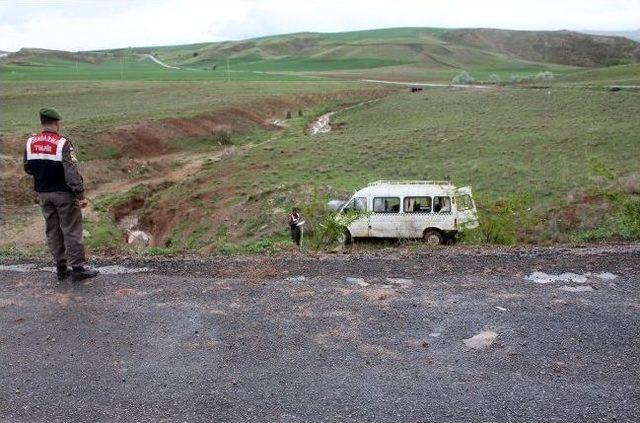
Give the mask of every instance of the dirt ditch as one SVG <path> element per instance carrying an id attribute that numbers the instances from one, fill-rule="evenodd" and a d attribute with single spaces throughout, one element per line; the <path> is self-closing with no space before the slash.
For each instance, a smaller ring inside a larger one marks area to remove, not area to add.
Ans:
<path id="1" fill-rule="evenodd" d="M 240 106 L 231 107 L 189 118 L 180 118 L 161 120 L 149 120 L 133 124 L 125 125 L 100 133 L 95 137 L 100 144 L 113 145 L 117 147 L 121 157 L 146 157 L 165 154 L 168 152 L 168 142 L 175 140 L 188 139 L 196 139 L 210 137 L 214 132 L 223 131 L 242 133 L 255 126 L 265 129 L 281 129 L 282 125 L 273 124 L 290 110 L 303 107 L 309 107 L 326 102 L 357 97 L 380 95 L 380 91 L 374 91 L 367 93 L 360 91 L 346 91 L 337 93 L 301 95 L 266 99 Z"/>
<path id="2" fill-rule="evenodd" d="M 351 106 L 346 107 L 330 112 L 324 114 L 320 116 L 308 125 L 307 129 L 307 133 L 311 135 L 316 135 L 330 132 L 332 129 L 331 124 L 331 120 L 333 116 L 337 113 L 343 112 L 355 108 L 360 107 L 377 101 L 381 98 L 376 98 L 370 100 L 364 101 Z"/>

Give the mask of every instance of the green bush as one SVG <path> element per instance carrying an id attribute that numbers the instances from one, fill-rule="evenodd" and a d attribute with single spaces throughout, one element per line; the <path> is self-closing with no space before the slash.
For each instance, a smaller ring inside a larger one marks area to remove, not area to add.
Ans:
<path id="1" fill-rule="evenodd" d="M 303 228 L 303 246 L 312 250 L 324 250 L 336 247 L 341 236 L 344 232 L 348 225 L 352 223 L 355 219 L 359 218 L 364 214 L 358 213 L 338 214 L 328 209 L 327 204 L 331 195 L 323 193 L 316 189 L 312 193 L 309 200 L 305 201 L 304 205 L 300 207 L 302 215 L 306 223 Z"/>
<path id="2" fill-rule="evenodd" d="M 621 58 L 610 58 L 605 60 L 605 65 L 606 67 L 623 65 L 627 65 L 632 63 L 633 62 L 629 59 Z"/>
<path id="3" fill-rule="evenodd" d="M 478 228 L 462 232 L 461 237 L 463 242 L 472 244 L 483 243 L 506 245 L 512 245 L 524 240 L 523 233 L 529 228 L 533 227 L 538 220 L 529 207 L 533 200 L 533 196 L 529 193 L 518 193 L 499 200 L 484 199 L 480 196 L 477 200 L 478 214 L 480 224 Z"/>
<path id="4" fill-rule="evenodd" d="M 489 75 L 488 81 L 493 84 L 499 84 L 501 83 L 501 79 L 499 75 L 495 73 L 491 73 L 493 74 Z"/>
<path id="5" fill-rule="evenodd" d="M 233 144 L 231 134 L 229 131 L 223 130 L 219 130 L 214 132 L 212 137 L 214 142 L 215 142 L 221 145 L 231 145 Z"/>
<path id="6" fill-rule="evenodd" d="M 615 202 L 615 209 L 603 219 L 600 225 L 593 229 L 584 231 L 577 232 L 573 237 L 574 241 L 585 242 L 590 242 L 603 241 L 615 239 L 627 241 L 634 241 L 640 239 L 640 198 L 628 198 L 620 202 Z"/>
<path id="7" fill-rule="evenodd" d="M 553 73 L 549 71 L 544 71 L 538 73 L 535 78 L 536 81 L 551 81 L 555 79 L 555 77 Z"/>
<path id="8" fill-rule="evenodd" d="M 593 229 L 576 232 L 573 236 L 574 240 L 582 242 L 604 241 L 614 239 L 631 241 L 640 239 L 640 197 L 630 182 L 634 181 L 635 173 L 626 177 L 620 176 L 597 158 L 593 157 L 588 160 L 588 165 L 593 173 L 605 182 L 592 190 L 592 196 L 606 197 L 612 205 L 609 212 L 605 215 L 600 223 Z"/>
<path id="9" fill-rule="evenodd" d="M 471 84 L 475 82 L 475 80 L 468 72 L 464 71 L 452 78 L 452 83 L 455 84 Z"/>
<path id="10" fill-rule="evenodd" d="M 327 213 L 310 238 L 310 246 L 316 249 L 325 249 L 335 247 L 339 242 L 340 238 L 344 233 L 349 225 L 358 219 L 366 216 L 366 213 L 353 211 L 345 214 L 341 214 L 327 211 Z"/>

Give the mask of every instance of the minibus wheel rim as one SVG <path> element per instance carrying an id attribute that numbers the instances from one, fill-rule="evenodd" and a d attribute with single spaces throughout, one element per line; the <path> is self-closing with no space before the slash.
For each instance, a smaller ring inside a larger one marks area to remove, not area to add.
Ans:
<path id="1" fill-rule="evenodd" d="M 425 243 L 429 245 L 438 245 L 442 244 L 443 240 L 442 235 L 438 232 L 434 230 L 430 230 L 425 233 L 424 238 Z"/>

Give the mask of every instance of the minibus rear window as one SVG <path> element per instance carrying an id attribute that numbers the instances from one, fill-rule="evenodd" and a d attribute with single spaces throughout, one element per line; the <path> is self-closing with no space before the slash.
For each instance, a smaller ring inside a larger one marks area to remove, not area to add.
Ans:
<path id="1" fill-rule="evenodd" d="M 431 210 L 431 197 L 404 197 L 404 213 L 429 213 Z"/>
<path id="2" fill-rule="evenodd" d="M 373 212 L 380 213 L 399 213 L 400 209 L 400 198 L 396 197 L 377 197 L 373 199 Z"/>
<path id="3" fill-rule="evenodd" d="M 472 208 L 473 204 L 470 196 L 468 195 L 464 194 L 456 197 L 457 205 L 458 210 L 468 210 Z"/>

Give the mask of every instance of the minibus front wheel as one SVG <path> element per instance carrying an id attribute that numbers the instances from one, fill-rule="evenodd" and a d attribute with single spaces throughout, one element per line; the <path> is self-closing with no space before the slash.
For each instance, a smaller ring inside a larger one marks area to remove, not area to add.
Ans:
<path id="1" fill-rule="evenodd" d="M 426 244 L 431 245 L 440 245 L 444 243 L 444 237 L 442 233 L 442 232 L 437 229 L 426 229 L 423 235 L 423 240 Z"/>
<path id="2" fill-rule="evenodd" d="M 344 231 L 339 235 L 338 240 L 340 244 L 345 245 L 349 245 L 351 244 L 353 240 L 350 232 L 348 229 L 344 229 Z"/>

